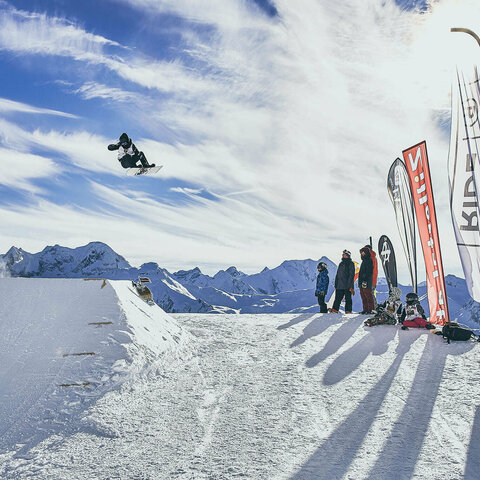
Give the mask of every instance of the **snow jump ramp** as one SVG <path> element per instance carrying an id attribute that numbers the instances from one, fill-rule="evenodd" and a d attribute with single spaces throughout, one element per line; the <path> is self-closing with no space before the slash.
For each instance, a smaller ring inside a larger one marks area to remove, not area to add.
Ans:
<path id="1" fill-rule="evenodd" d="M 58 432 L 73 433 L 80 431 L 95 431 L 96 425 L 83 417 L 87 409 L 107 392 L 118 388 L 130 378 L 148 374 L 152 367 L 168 353 L 173 354 L 186 343 L 187 335 L 177 323 L 156 305 L 148 305 L 135 292 L 130 282 L 105 280 L 0 278 L 0 453 L 11 451 L 24 452 L 45 438 Z M 110 435 L 108 431 L 102 430 L 99 434 Z"/>

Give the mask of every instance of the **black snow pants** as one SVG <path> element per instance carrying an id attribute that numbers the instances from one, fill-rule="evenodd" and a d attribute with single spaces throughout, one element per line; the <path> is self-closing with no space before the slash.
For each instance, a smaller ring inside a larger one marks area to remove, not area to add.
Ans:
<path id="1" fill-rule="evenodd" d="M 317 295 L 318 303 L 320 307 L 320 313 L 327 313 L 328 309 L 327 310 L 327 305 L 325 302 L 325 292 L 322 296 L 322 294 L 319 294 Z"/>
<path id="2" fill-rule="evenodd" d="M 335 294 L 335 298 L 334 303 L 332 308 L 338 311 L 340 306 L 340 304 L 344 297 L 345 297 L 345 312 L 351 312 L 352 310 L 352 295 L 350 291 L 351 290 L 336 289 Z"/>
<path id="3" fill-rule="evenodd" d="M 127 154 L 123 156 L 120 160 L 120 162 L 123 168 L 132 168 L 139 167 L 136 162 L 140 161 L 141 162 L 141 166 L 146 167 L 150 166 L 143 152 L 139 152 L 139 154 L 137 155 L 131 155 Z"/>

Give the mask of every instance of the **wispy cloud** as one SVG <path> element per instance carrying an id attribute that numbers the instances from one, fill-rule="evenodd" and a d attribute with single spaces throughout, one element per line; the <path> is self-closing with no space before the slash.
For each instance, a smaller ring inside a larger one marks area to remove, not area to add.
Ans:
<path id="1" fill-rule="evenodd" d="M 195 0 L 117 0 L 118 3 L 130 4 L 132 7 L 137 8 L 152 14 L 173 14 L 194 23 L 212 25 L 222 30 L 237 30 L 243 28 L 262 28 L 267 25 L 266 18 L 264 18 L 264 14 L 254 2 L 249 0 L 234 0 L 226 2 L 222 0 L 209 0 L 205 2 L 199 2 Z"/>
<path id="2" fill-rule="evenodd" d="M 42 178 L 46 178 L 60 171 L 59 166 L 54 163 L 51 159 L 40 156 L 7 149 L 0 147 L 0 164 L 3 168 L 0 168 L 0 185 L 6 186 L 26 191 L 30 193 L 43 193 L 44 189 L 39 188 L 33 184 L 32 180 Z"/>
<path id="3" fill-rule="evenodd" d="M 101 136 L 84 131 L 78 131 L 71 133 L 53 130 L 43 131 L 38 129 L 30 131 L 20 127 L 15 123 L 0 119 L 0 144 L 7 149 L 27 154 L 39 149 L 50 152 L 58 161 L 95 172 L 108 172 L 114 175 L 123 175 L 124 173 L 112 153 L 107 150 L 106 146 L 111 139 L 107 139 Z"/>
<path id="4" fill-rule="evenodd" d="M 51 17 L 44 14 L 32 13 L 8 6 L 0 12 L 0 49 L 18 52 L 25 52 L 38 55 L 52 55 L 71 56 L 79 60 L 85 60 L 100 53 L 105 46 L 121 46 L 117 43 L 100 36 L 89 33 L 63 18 Z"/>
<path id="5" fill-rule="evenodd" d="M 12 52 L 19 54 L 68 57 L 88 64 L 106 67 L 122 78 L 148 88 L 153 88 L 166 92 L 182 91 L 187 92 L 200 92 L 205 90 L 208 81 L 193 70 L 186 68 L 178 61 L 173 62 L 159 61 L 153 58 L 132 53 L 128 56 L 125 52 L 128 48 L 102 36 L 89 33 L 77 25 L 62 18 L 50 17 L 44 14 L 34 14 L 11 7 L 0 11 L 0 50 Z"/>
<path id="6" fill-rule="evenodd" d="M 72 114 L 50 109 L 40 108 L 20 102 L 14 101 L 4 98 L 0 98 L 0 112 L 6 113 L 11 112 L 25 113 L 34 114 L 51 115 L 69 118 L 78 118 L 77 116 Z"/>
<path id="7" fill-rule="evenodd" d="M 189 196 L 201 194 L 204 190 L 202 189 L 195 189 L 184 187 L 172 187 L 171 189 L 170 187 L 170 191 L 178 193 L 181 193 Z"/>
<path id="8" fill-rule="evenodd" d="M 79 94 L 87 100 L 95 98 L 109 99 L 118 102 L 140 102 L 143 100 L 142 96 L 136 93 L 123 90 L 119 88 L 106 86 L 106 85 L 94 82 L 87 82 L 72 92 Z"/>

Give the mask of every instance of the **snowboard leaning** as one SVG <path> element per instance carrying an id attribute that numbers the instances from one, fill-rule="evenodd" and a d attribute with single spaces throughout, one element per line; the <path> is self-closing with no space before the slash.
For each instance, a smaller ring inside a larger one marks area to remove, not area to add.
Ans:
<path id="1" fill-rule="evenodd" d="M 164 165 L 159 165 L 161 166 L 157 166 L 148 168 L 139 167 L 131 168 L 126 169 L 126 175 L 130 176 L 137 175 L 152 175 L 157 173 L 163 166 Z"/>

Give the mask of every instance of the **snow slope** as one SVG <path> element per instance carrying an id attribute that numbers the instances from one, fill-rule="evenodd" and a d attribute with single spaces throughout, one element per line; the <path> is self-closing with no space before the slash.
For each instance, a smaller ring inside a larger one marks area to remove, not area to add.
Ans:
<path id="1" fill-rule="evenodd" d="M 402 331 L 396 326 L 364 327 L 362 315 L 303 314 L 240 315 L 176 314 L 173 318 L 196 338 L 189 355 L 169 356 L 168 361 L 157 363 L 154 376 L 132 376 L 127 387 L 111 391 L 90 405 L 87 418 L 95 422 L 96 429 L 86 429 L 79 416 L 73 416 L 66 434 L 61 428 L 23 455 L 0 455 L 0 478 L 5 479 L 45 479 L 200 480 L 215 479 L 290 480 L 391 479 L 442 480 L 477 479 L 480 468 L 480 396 L 479 343 L 468 342 L 447 345 L 441 338 L 423 330 Z M 24 346 L 17 334 L 16 351 L 31 351 L 35 344 Z M 36 380 L 48 383 L 49 370 L 45 369 Z M 62 372 L 56 372 L 55 384 L 64 376 Z M 24 340 L 34 338 L 23 334 Z"/>
<path id="2" fill-rule="evenodd" d="M 178 324 L 157 306 L 149 306 L 133 292 L 131 282 L 97 280 L 0 278 L 0 425 L 0 452 L 16 451 L 25 452 L 42 440 L 56 433 L 69 434 L 83 431 L 106 436 L 113 434 L 108 425 L 100 425 L 87 419 L 84 414 L 106 393 L 119 388 L 125 381 L 147 376 L 159 358 L 176 351 L 187 344 L 189 336 Z"/>

